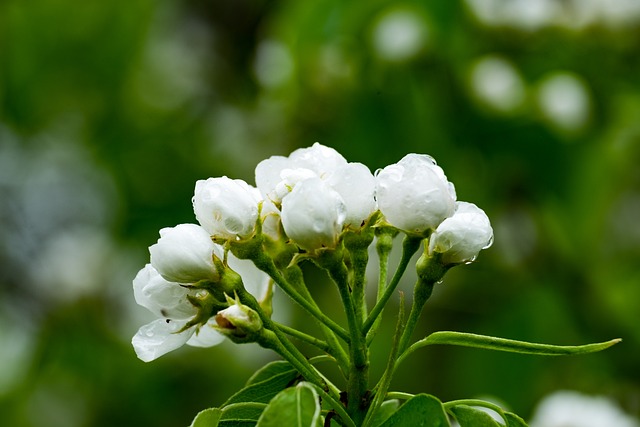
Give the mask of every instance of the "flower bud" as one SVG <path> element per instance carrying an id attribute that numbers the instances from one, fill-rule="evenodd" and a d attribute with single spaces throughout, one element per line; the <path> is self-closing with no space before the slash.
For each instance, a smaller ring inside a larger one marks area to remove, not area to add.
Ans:
<path id="1" fill-rule="evenodd" d="M 444 220 L 430 237 L 429 244 L 429 254 L 436 252 L 442 254 L 442 262 L 446 264 L 454 264 L 474 261 L 480 250 L 487 248 L 492 244 L 493 236 L 493 231 L 488 218 L 484 211 L 472 203 L 462 202 L 457 202 L 457 208 L 453 216 Z"/>
<path id="2" fill-rule="evenodd" d="M 287 236 L 302 248 L 311 251 L 322 248 L 331 248 L 335 247 L 345 219 L 346 210 L 344 202 L 338 193 L 333 190 L 318 178 L 312 178 L 298 183 L 291 193 L 283 199 L 281 217 L 283 226 Z"/>
<path id="3" fill-rule="evenodd" d="M 218 326 L 217 330 L 223 334 L 238 339 L 252 338 L 251 336 L 262 329 L 263 325 L 261 320 L 257 312 L 245 305 L 236 302 L 225 309 L 218 312 L 214 318 Z"/>
<path id="4" fill-rule="evenodd" d="M 194 224 L 181 224 L 171 228 L 164 228 L 160 230 L 160 238 L 156 244 L 152 245 L 149 249 L 151 256 L 151 263 L 158 272 L 168 281 L 182 283 L 193 283 L 203 280 L 216 280 L 218 276 L 212 257 L 214 253 L 218 256 L 222 257 L 222 249 L 211 240 L 209 233 L 199 226 Z"/>
<path id="5" fill-rule="evenodd" d="M 379 171 L 376 176 L 377 184 L 376 195 L 379 209 L 391 225 L 408 232 L 422 233 L 430 229 L 434 229 L 446 218 L 452 215 L 455 210 L 455 202 L 456 196 L 454 187 L 447 179 L 443 171 L 432 158 L 426 155 L 409 154 L 395 164 L 390 165 Z"/>
<path id="6" fill-rule="evenodd" d="M 233 180 L 226 177 L 220 177 L 196 181 L 195 193 L 192 201 L 196 218 L 203 228 L 213 236 L 228 239 L 244 238 L 249 237 L 254 233 L 256 222 L 258 218 L 258 204 L 262 199 L 257 189 L 240 180 Z"/>

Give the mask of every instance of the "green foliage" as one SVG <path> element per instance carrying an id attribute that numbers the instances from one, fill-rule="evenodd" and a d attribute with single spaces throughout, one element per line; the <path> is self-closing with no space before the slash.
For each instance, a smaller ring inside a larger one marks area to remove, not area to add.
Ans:
<path id="1" fill-rule="evenodd" d="M 257 427 L 280 427 L 284 425 L 295 427 L 309 426 L 316 427 L 322 426 L 322 418 L 320 412 L 320 405 L 318 396 L 313 387 L 305 383 L 301 383 L 296 386 L 284 390 L 274 397 L 262 414 L 257 424 Z"/>
<path id="2" fill-rule="evenodd" d="M 284 364 L 276 362 L 277 365 L 272 364 L 267 366 L 260 371 L 248 382 L 246 387 L 242 389 L 233 395 L 225 402 L 225 406 L 241 402 L 250 402 L 267 403 L 277 394 L 292 384 L 298 377 L 298 373 L 290 369 L 285 369 Z M 265 377 L 264 373 L 271 373 Z"/>
<path id="3" fill-rule="evenodd" d="M 498 427 L 501 425 L 493 419 L 490 415 L 483 411 L 466 405 L 457 405 L 450 409 L 451 412 L 459 423 L 461 427 Z"/>
<path id="4" fill-rule="evenodd" d="M 401 427 L 405 426 L 428 427 L 449 427 L 449 422 L 441 402 L 435 397 L 425 394 L 419 394 L 405 402 L 393 415 L 380 425 L 380 427 Z"/>
<path id="5" fill-rule="evenodd" d="M 215 427 L 219 425 L 219 420 L 221 419 L 222 411 L 218 408 L 210 408 L 204 410 L 197 414 L 192 423 L 190 427 Z"/>

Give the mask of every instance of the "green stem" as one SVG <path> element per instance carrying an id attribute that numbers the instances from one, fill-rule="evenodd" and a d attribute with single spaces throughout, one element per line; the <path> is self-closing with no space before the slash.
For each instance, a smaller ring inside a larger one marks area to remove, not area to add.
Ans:
<path id="1" fill-rule="evenodd" d="M 240 287 L 236 292 L 241 302 L 256 311 L 260 317 L 264 327 L 260 337 L 258 343 L 277 352 L 297 369 L 300 374 L 309 382 L 317 385 L 323 388 L 328 387 L 323 379 L 304 356 L 289 340 L 271 319 L 266 315 L 258 302 L 244 287 Z"/>
<path id="2" fill-rule="evenodd" d="M 418 260 L 416 264 L 416 270 L 418 278 L 417 282 L 414 288 L 414 294 L 412 306 L 406 326 L 400 341 L 399 352 L 401 355 L 408 348 L 409 342 L 417 324 L 426 301 L 430 298 L 435 284 L 442 280 L 443 277 L 450 267 L 450 265 L 446 265 L 441 262 L 440 254 L 432 257 L 428 255 L 428 248 L 424 247 L 424 252 Z"/>
<path id="3" fill-rule="evenodd" d="M 432 293 L 434 283 L 426 283 L 420 280 L 417 281 L 414 291 L 414 296 L 410 313 L 404 330 L 401 337 L 399 347 L 399 353 L 401 354 L 405 351 L 409 344 L 409 341 L 416 327 L 423 308 L 426 302 Z"/>
<path id="4" fill-rule="evenodd" d="M 369 363 L 365 337 L 357 318 L 356 312 L 349 289 L 348 271 L 342 260 L 339 251 L 325 251 L 316 261 L 323 268 L 327 270 L 330 276 L 337 286 L 344 306 L 351 335 L 350 348 L 351 368 L 349 372 L 347 391 L 347 411 L 357 425 L 361 424 L 366 414 L 367 404 L 365 400 L 367 395 Z"/>
<path id="5" fill-rule="evenodd" d="M 262 252 L 258 252 L 255 257 L 251 258 L 256 266 L 261 270 L 268 274 L 279 286 L 285 293 L 317 319 L 325 325 L 339 337 L 348 343 L 350 339 L 349 334 L 339 325 L 319 310 L 319 308 L 301 295 L 296 290 L 284 277 L 276 267 L 272 259 Z"/>
<path id="6" fill-rule="evenodd" d="M 345 410 L 343 406 L 339 401 L 335 399 L 330 395 L 325 392 L 322 388 L 316 387 L 316 389 L 322 398 L 330 402 L 331 406 L 341 418 L 344 424 L 349 427 L 355 427 L 357 426 Z"/>
<path id="7" fill-rule="evenodd" d="M 369 228 L 365 228 L 359 232 L 352 232 L 345 234 L 343 241 L 345 247 L 350 254 L 351 264 L 353 268 L 352 295 L 355 311 L 357 321 L 360 325 L 364 323 L 366 315 L 365 284 L 366 278 L 366 269 L 369 259 L 368 248 L 374 237 L 373 229 Z"/>
<path id="8" fill-rule="evenodd" d="M 393 246 L 393 239 L 397 232 L 384 232 L 384 231 L 377 234 L 376 250 L 379 258 L 379 273 L 376 303 L 380 301 L 384 293 L 387 284 L 388 268 L 388 264 L 389 256 Z M 381 323 L 382 317 L 381 315 L 376 318 L 367 334 L 367 345 L 369 346 L 373 340 Z"/>
<path id="9" fill-rule="evenodd" d="M 304 342 L 314 346 L 319 349 L 335 357 L 332 353 L 330 346 L 324 341 L 309 335 L 300 331 L 296 329 L 276 322 L 274 323 L 281 331 L 290 336 Z"/>
<path id="10" fill-rule="evenodd" d="M 326 338 L 329 350 L 324 350 L 333 356 L 337 360 L 343 375 L 346 379 L 350 364 L 347 354 L 333 331 L 322 322 L 316 319 L 322 330 Z M 285 269 L 283 273 L 286 281 L 296 288 L 299 294 L 311 304 L 319 311 L 320 311 L 315 301 L 309 291 L 304 282 L 302 271 L 296 264 Z"/>
<path id="11" fill-rule="evenodd" d="M 363 333 L 367 334 L 375 321 L 381 314 L 386 304 L 396 288 L 404 272 L 414 253 L 419 249 L 422 238 L 407 235 L 403 242 L 403 251 L 401 260 L 389 286 L 387 286 L 384 293 L 371 311 L 363 326 Z"/>
<path id="12" fill-rule="evenodd" d="M 398 317 L 393 343 L 389 356 L 388 362 L 384 372 L 378 383 L 374 389 L 375 393 L 375 396 L 371 405 L 369 408 L 363 425 L 367 425 L 371 420 L 375 413 L 385 400 L 386 393 L 390 385 L 396 364 L 395 363 L 398 354 L 399 346 L 399 341 L 398 337 L 403 327 L 404 321 L 404 295 L 401 291 L 401 301 L 400 301 Z"/>

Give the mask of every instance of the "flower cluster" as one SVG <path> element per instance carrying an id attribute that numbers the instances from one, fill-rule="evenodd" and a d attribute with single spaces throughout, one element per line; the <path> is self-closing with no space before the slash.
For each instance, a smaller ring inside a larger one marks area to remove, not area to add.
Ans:
<path id="1" fill-rule="evenodd" d="M 270 300 L 269 276 L 254 265 L 256 254 L 240 256 L 232 250 L 244 242 L 280 242 L 291 253 L 303 253 L 311 257 L 339 248 L 347 234 L 360 232 L 365 228 L 390 228 L 425 240 L 425 253 L 448 266 L 473 261 L 480 250 L 491 244 L 492 230 L 486 214 L 473 204 L 456 200 L 455 188 L 435 161 L 427 155 L 410 154 L 374 174 L 363 164 L 349 162 L 334 149 L 316 143 L 310 147 L 296 150 L 287 157 L 273 156 L 259 163 L 255 171 L 256 188 L 242 180 L 220 177 L 197 181 L 192 202 L 198 224 L 184 224 L 161 230 L 158 242 L 150 247 L 151 263 L 141 270 L 134 280 L 134 291 L 137 302 L 160 318 L 141 328 L 133 339 L 134 348 L 141 360 L 152 360 L 184 344 L 204 346 L 216 345 L 228 334 L 229 321 L 224 316 L 245 313 L 239 304 L 233 304 L 233 293 L 240 287 L 245 288 L 260 301 Z"/>

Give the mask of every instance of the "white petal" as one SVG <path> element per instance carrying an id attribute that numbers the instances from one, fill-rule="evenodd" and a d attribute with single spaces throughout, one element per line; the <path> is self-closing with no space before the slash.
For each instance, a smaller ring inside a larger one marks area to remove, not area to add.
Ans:
<path id="1" fill-rule="evenodd" d="M 151 256 L 151 263 L 166 280 L 182 283 L 194 283 L 202 279 L 216 280 L 218 276 L 212 257 L 215 251 L 217 256 L 222 256 L 222 249 L 212 242 L 210 234 L 201 227 L 195 224 L 181 224 L 172 228 L 164 228 L 160 230 L 160 238 L 156 244 L 152 245 L 149 249 Z"/>
<path id="2" fill-rule="evenodd" d="M 298 167 L 307 168 L 315 172 L 320 178 L 327 179 L 339 168 L 347 164 L 346 159 L 334 149 L 315 142 L 311 147 L 298 149 L 291 153 L 289 157 Z"/>
<path id="3" fill-rule="evenodd" d="M 144 268 L 139 271 L 133 281 L 134 297 L 138 304 L 148 309 L 157 316 L 178 320 L 185 320 L 191 318 L 197 313 L 197 309 L 188 301 L 187 296 L 192 292 L 177 283 L 166 281 L 151 264 L 147 264 Z"/>
<path id="4" fill-rule="evenodd" d="M 286 157 L 280 156 L 273 156 L 262 161 L 256 166 L 255 175 L 256 185 L 264 199 L 268 199 L 270 194 L 282 180 L 281 173 L 284 169 L 291 169 L 296 167 L 293 162 L 293 161 Z"/>
<path id="5" fill-rule="evenodd" d="M 226 337 L 214 329 L 213 325 L 215 325 L 215 321 L 211 321 L 206 324 L 200 327 L 191 337 L 186 344 L 195 347 L 211 347 L 220 344 Z"/>
<path id="6" fill-rule="evenodd" d="M 262 301 L 267 292 L 270 279 L 268 275 L 256 267 L 252 261 L 240 259 L 236 257 L 230 252 L 228 254 L 228 263 L 229 267 L 241 276 L 246 290 L 252 294 L 258 301 Z"/>
<path id="7" fill-rule="evenodd" d="M 141 327 L 133 338 L 132 343 L 138 358 L 145 362 L 152 361 L 163 355 L 180 347 L 186 343 L 194 332 L 194 327 L 177 334 L 186 322 L 175 322 L 162 319 L 158 319 Z"/>
<path id="8" fill-rule="evenodd" d="M 364 165 L 360 163 L 350 163 L 340 167 L 328 181 L 329 185 L 341 196 L 345 203 L 346 207 L 346 212 L 345 225 L 355 229 L 359 228 L 362 224 L 377 208 L 375 197 L 376 180 L 370 170 Z"/>

